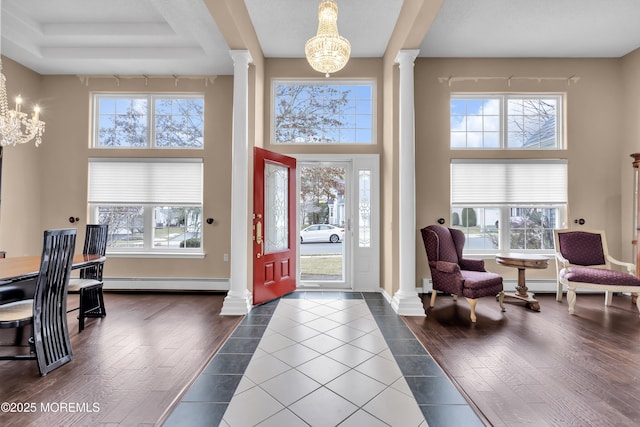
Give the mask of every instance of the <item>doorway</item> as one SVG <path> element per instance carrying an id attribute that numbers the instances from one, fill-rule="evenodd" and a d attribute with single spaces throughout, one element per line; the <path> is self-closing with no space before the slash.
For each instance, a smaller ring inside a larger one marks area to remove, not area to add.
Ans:
<path id="1" fill-rule="evenodd" d="M 299 287 L 317 287 L 344 288 L 348 286 L 345 273 L 349 270 L 349 251 L 345 250 L 350 239 L 348 193 L 351 164 L 343 162 L 317 162 L 298 162 L 299 199 L 298 212 L 300 234 L 299 261 Z"/>
<path id="2" fill-rule="evenodd" d="M 304 289 L 348 289 L 362 291 L 377 291 L 379 287 L 379 254 L 380 250 L 379 229 L 379 155 L 296 155 L 298 191 L 297 216 L 298 232 L 297 287 Z"/>

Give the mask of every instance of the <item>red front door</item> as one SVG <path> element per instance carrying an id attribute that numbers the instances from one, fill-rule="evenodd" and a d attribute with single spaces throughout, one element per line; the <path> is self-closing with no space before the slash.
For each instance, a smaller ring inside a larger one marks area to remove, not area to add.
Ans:
<path id="1" fill-rule="evenodd" d="M 254 148 L 254 208 L 253 231 L 253 304 L 260 304 L 294 291 L 296 287 L 296 229 L 295 225 L 296 211 L 296 159 L 259 148 Z"/>

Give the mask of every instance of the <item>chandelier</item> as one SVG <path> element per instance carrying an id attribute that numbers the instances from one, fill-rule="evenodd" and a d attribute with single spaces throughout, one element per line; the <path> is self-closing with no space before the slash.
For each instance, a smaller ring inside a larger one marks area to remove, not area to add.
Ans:
<path id="1" fill-rule="evenodd" d="M 0 146 L 23 144 L 35 139 L 35 145 L 40 146 L 42 134 L 44 133 L 45 123 L 39 120 L 40 109 L 38 105 L 35 106 L 31 117 L 21 111 L 22 98 L 19 94 L 15 100 L 15 108 L 10 110 L 9 107 L 6 85 L 6 78 L 2 72 L 2 60 L 0 52 Z M 0 11 L 1 9 L 1 0 L 0 1 Z"/>
<path id="2" fill-rule="evenodd" d="M 345 66 L 349 59 L 351 47 L 349 41 L 345 38 L 339 35 L 337 26 L 338 8 L 334 0 L 321 0 L 318 11 L 318 18 L 319 22 L 318 27 L 317 34 L 306 42 L 305 47 L 306 58 L 313 69 L 320 72 L 325 73 L 326 77 L 331 73 L 337 72 Z"/>

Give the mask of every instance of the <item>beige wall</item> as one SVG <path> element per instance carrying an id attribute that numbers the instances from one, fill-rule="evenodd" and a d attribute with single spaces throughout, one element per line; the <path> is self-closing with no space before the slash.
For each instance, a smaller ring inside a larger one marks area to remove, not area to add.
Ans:
<path id="1" fill-rule="evenodd" d="M 569 201 L 568 226 L 574 227 L 573 219 L 585 218 L 584 228 L 601 228 L 606 230 L 610 251 L 615 256 L 621 256 L 623 239 L 621 232 L 627 225 L 621 226 L 621 200 L 630 197 L 629 193 L 621 194 L 621 164 L 625 173 L 630 169 L 629 146 L 624 146 L 623 111 L 622 101 L 624 90 L 620 59 L 421 59 L 416 62 L 416 94 L 417 222 L 418 228 L 435 223 L 438 218 L 445 218 L 450 225 L 449 202 L 449 165 L 452 158 L 476 157 L 525 158 L 551 157 L 568 159 L 568 183 Z M 449 150 L 449 95 L 453 92 L 566 92 L 566 125 L 567 149 L 550 151 L 492 151 L 486 152 L 455 150 Z M 438 77 L 457 76 L 503 76 L 568 77 L 574 75 L 580 77 L 579 82 L 569 85 L 565 82 L 552 80 L 534 81 L 513 80 L 510 87 L 502 80 L 458 82 L 450 85 L 438 81 Z M 424 248 L 418 233 L 417 237 L 418 257 L 417 278 L 429 277 Z M 515 278 L 515 269 L 500 268 L 493 260 L 488 260 L 486 268 L 499 272 L 509 278 Z M 530 277 L 555 278 L 555 268 L 530 273 Z M 624 236 L 624 244 L 629 245 L 628 236 Z"/>
<path id="2" fill-rule="evenodd" d="M 640 151 L 640 50 L 620 59 L 418 59 L 415 66 L 417 227 L 421 228 L 443 217 L 449 222 L 449 159 L 478 155 L 490 157 L 542 157 L 551 155 L 569 160 L 569 221 L 584 217 L 587 227 L 604 228 L 607 232 L 611 253 L 630 260 L 629 236 L 625 235 L 631 227 L 631 153 Z M 5 148 L 2 178 L 2 203 L 0 207 L 0 248 L 15 256 L 39 253 L 44 228 L 70 227 L 68 216 L 80 217 L 79 239 L 87 219 L 86 198 L 87 156 L 137 156 L 140 152 L 89 149 L 90 91 L 204 92 L 206 97 L 205 150 L 196 152 L 204 158 L 205 170 L 204 216 L 216 219 L 213 225 L 204 225 L 204 259 L 108 259 L 110 277 L 182 277 L 229 278 L 229 267 L 222 256 L 230 251 L 230 196 L 233 76 L 220 76 L 206 86 L 203 80 L 181 79 L 176 88 L 173 80 L 149 79 L 121 80 L 119 87 L 114 79 L 90 79 L 87 87 L 76 76 L 40 76 L 5 58 L 3 62 L 11 97 L 20 91 L 28 105 L 31 101 L 41 103 L 47 127 L 42 146 L 37 149 L 31 145 Z M 250 115 L 250 143 L 284 153 L 379 153 L 381 157 L 382 185 L 381 232 L 381 278 L 383 287 L 390 296 L 399 288 L 397 265 L 397 65 L 385 64 L 382 59 L 354 58 L 336 77 L 378 79 L 377 145 L 341 147 L 292 147 L 271 145 L 270 93 L 272 78 L 323 78 L 309 69 L 304 59 L 270 59 L 250 67 L 250 97 L 256 104 Z M 461 92 L 565 92 L 567 96 L 567 150 L 521 153 L 454 151 L 449 150 L 449 96 L 452 91 Z M 454 83 L 451 87 L 438 81 L 438 77 L 451 76 L 580 76 L 580 81 L 571 85 L 556 81 L 513 81 L 509 88 L 504 81 Z M 428 270 L 421 240 L 416 229 L 417 278 L 428 277 Z M 508 278 L 515 278 L 515 270 L 502 269 L 489 259 L 488 268 L 502 273 Z M 555 272 L 551 269 L 531 272 L 531 277 L 553 278 Z M 159 156 L 191 156 L 192 152 L 158 151 Z"/>
<path id="3" fill-rule="evenodd" d="M 640 48 L 622 58 L 622 72 L 621 83 L 624 89 L 622 104 L 623 123 L 622 127 L 623 131 L 621 142 L 621 152 L 619 168 L 622 172 L 621 181 L 622 195 L 621 212 L 621 227 L 623 255 L 625 259 L 632 260 L 632 246 L 628 244 L 629 240 L 635 238 L 633 228 L 633 216 L 635 208 L 632 202 L 632 196 L 634 189 L 634 179 L 632 163 L 632 158 L 627 156 L 633 153 L 640 153 Z"/>
<path id="4" fill-rule="evenodd" d="M 3 152 L 2 167 L 0 209 L 0 250 L 6 251 L 8 256 L 39 255 L 42 248 L 43 234 L 41 226 L 42 208 L 42 182 L 44 178 L 40 165 L 40 154 L 42 147 L 36 148 L 33 142 L 25 145 L 4 147 Z M 36 102 L 42 107 L 42 120 L 47 121 L 49 102 L 41 96 L 41 79 L 39 75 L 5 57 L 2 58 L 3 72 L 7 80 L 7 88 L 10 109 L 15 106 L 14 99 L 20 93 L 23 98 L 23 111 L 28 112 Z"/>
<path id="5" fill-rule="evenodd" d="M 120 79 L 119 84 L 114 78 L 91 78 L 86 85 L 76 76 L 39 76 L 21 69 L 17 72 L 5 65 L 9 84 L 13 87 L 21 83 L 22 74 L 30 77 L 29 86 L 38 88 L 43 109 L 42 118 L 47 123 L 42 145 L 37 149 L 30 146 L 8 147 L 3 172 L 3 199 L 0 232 L 3 247 L 12 255 L 40 254 L 42 230 L 50 228 L 78 227 L 79 241 L 84 240 L 84 226 L 87 222 L 87 157 L 142 157 L 150 155 L 149 150 L 89 149 L 90 137 L 91 91 L 205 93 L 205 148 L 201 150 L 153 150 L 153 157 L 202 157 L 204 164 L 204 201 L 203 218 L 214 217 L 214 225 L 203 224 L 203 248 L 206 255 L 204 259 L 147 259 L 110 257 L 108 261 L 108 277 L 130 277 L 229 278 L 229 264 L 222 259 L 230 252 L 230 197 L 232 106 L 232 76 L 221 76 L 206 84 L 204 79 L 180 79 L 176 87 L 174 79 Z M 78 223 L 72 224 L 67 220 L 71 216 L 81 218 Z"/>

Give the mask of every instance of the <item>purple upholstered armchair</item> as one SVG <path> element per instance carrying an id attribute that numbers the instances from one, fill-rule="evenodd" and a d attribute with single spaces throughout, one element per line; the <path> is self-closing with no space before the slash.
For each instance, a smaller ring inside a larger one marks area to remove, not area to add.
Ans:
<path id="1" fill-rule="evenodd" d="M 563 286 L 567 286 L 567 298 L 569 306 L 569 313 L 573 315 L 576 298 L 576 288 L 582 288 L 605 291 L 605 306 L 611 305 L 613 292 L 625 292 L 636 293 L 640 291 L 640 280 L 635 275 L 635 265 L 617 260 L 609 255 L 604 231 L 600 230 L 554 230 L 558 284 L 556 298 L 560 302 L 562 298 Z M 627 268 L 625 272 L 612 269 L 612 264 Z M 636 303 L 640 312 L 640 298 Z"/>
<path id="2" fill-rule="evenodd" d="M 430 225 L 421 230 L 432 278 L 433 286 L 430 307 L 434 307 L 436 298 L 436 290 L 451 294 L 456 301 L 458 296 L 464 296 L 470 304 L 470 316 L 472 322 L 476 322 L 475 308 L 478 298 L 488 296 L 497 297 L 501 308 L 505 312 L 503 301 L 504 296 L 503 287 L 503 280 L 500 275 L 486 271 L 484 267 L 484 261 L 480 259 L 463 258 L 462 254 L 465 240 L 464 232 L 438 225 Z"/>

